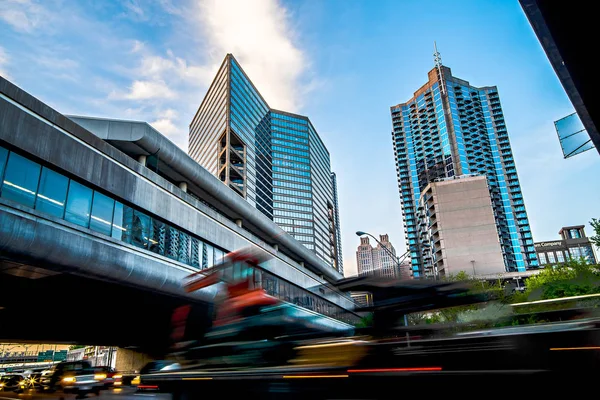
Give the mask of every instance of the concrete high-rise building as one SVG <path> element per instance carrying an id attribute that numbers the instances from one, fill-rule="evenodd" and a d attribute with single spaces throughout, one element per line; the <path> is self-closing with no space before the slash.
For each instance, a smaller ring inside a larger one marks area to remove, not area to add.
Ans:
<path id="1" fill-rule="evenodd" d="M 189 140 L 189 153 L 191 157 L 217 177 L 226 185 L 338 271 L 343 271 L 339 234 L 340 230 L 339 213 L 337 209 L 335 178 L 331 171 L 329 153 L 307 116 L 271 109 L 233 56 L 228 53 L 190 125 Z"/>
<path id="2" fill-rule="evenodd" d="M 425 276 L 440 277 L 454 275 L 461 271 L 471 275 L 489 275 L 506 272 L 486 177 L 480 175 L 470 176 L 464 175 L 450 178 L 437 179 L 426 186 L 420 198 L 418 217 L 419 236 L 425 244 L 422 254 Z"/>
<path id="3" fill-rule="evenodd" d="M 395 249 L 389 240 L 389 236 L 386 234 L 380 236 L 381 245 L 379 242 L 375 248 L 370 243 L 369 238 L 365 236 L 360 238 L 360 244 L 357 249 L 356 255 L 357 259 L 357 271 L 360 276 L 369 275 L 375 275 L 401 279 L 409 278 L 409 264 L 398 265 L 398 260 Z"/>
<path id="4" fill-rule="evenodd" d="M 538 264 L 526 210 L 497 89 L 495 86 L 481 87 L 472 86 L 466 81 L 453 76 L 450 68 L 441 65 L 441 60 L 436 50 L 436 65 L 428 74 L 428 82 L 416 91 L 410 100 L 391 107 L 393 130 L 392 134 L 407 245 L 410 251 L 413 276 L 420 277 L 426 275 L 422 244 L 418 236 L 417 217 L 420 197 L 426 187 L 435 179 L 471 174 L 487 176 L 494 214 L 506 271 L 523 271 Z"/>

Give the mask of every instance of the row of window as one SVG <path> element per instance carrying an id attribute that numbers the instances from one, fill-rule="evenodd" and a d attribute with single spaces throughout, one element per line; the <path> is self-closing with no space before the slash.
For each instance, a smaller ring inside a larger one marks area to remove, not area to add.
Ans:
<path id="1" fill-rule="evenodd" d="M 303 206 L 294 204 L 277 202 L 273 202 L 273 207 L 276 208 L 288 210 L 303 211 L 312 213 L 312 207 Z"/>
<path id="2" fill-rule="evenodd" d="M 581 257 L 585 258 L 588 262 L 593 263 L 595 262 L 594 256 L 592 251 L 591 246 L 584 246 L 580 247 L 575 247 L 564 251 L 560 250 L 545 252 L 541 252 L 537 254 L 541 265 L 548 264 L 562 263 L 571 258 L 578 259 Z"/>
<path id="3" fill-rule="evenodd" d="M 289 175 L 274 173 L 272 178 L 278 179 L 282 179 L 294 182 L 305 183 L 306 183 L 310 184 L 311 182 L 310 178 L 305 178 Z"/>
<path id="4" fill-rule="evenodd" d="M 307 228 L 301 228 L 294 226 L 290 226 L 282 225 L 281 228 L 287 232 L 293 234 L 301 234 L 314 235 L 314 233 L 313 229 Z"/>
<path id="5" fill-rule="evenodd" d="M 282 181 L 275 179 L 273 180 L 273 184 L 274 188 L 276 186 L 288 188 L 304 190 L 310 191 L 312 186 L 299 183 L 294 183 L 286 181 Z M 302 194 L 299 196 L 310 197 L 308 196 L 304 196 L 306 195 Z"/>
<path id="6" fill-rule="evenodd" d="M 297 156 L 284 153 L 274 152 L 272 154 L 273 158 L 278 158 L 282 159 L 287 160 L 297 161 L 309 164 L 309 160 L 308 156 Z"/>
<path id="7" fill-rule="evenodd" d="M 45 213 L 125 242 L 184 263 L 199 269 L 211 267 L 224 255 L 223 251 L 146 214 L 52 170 L 0 146 L 0 197 L 11 200 Z"/>
<path id="8" fill-rule="evenodd" d="M 273 193 L 283 194 L 286 195 L 303 197 L 307 198 L 311 198 L 312 194 L 308 192 L 304 192 L 295 190 L 286 189 L 278 187 L 273 187 Z"/>
<path id="9" fill-rule="evenodd" d="M 307 158 L 310 158 L 309 153 L 308 151 L 293 149 L 287 147 L 283 147 L 275 145 L 273 145 L 272 148 L 273 152 L 280 152 L 301 156 L 303 156 Z M 279 143 L 287 146 L 294 147 L 293 144 L 285 143 Z M 282 142 L 283 141 L 277 140 L 278 142 Z"/>
<path id="10" fill-rule="evenodd" d="M 220 261 L 224 255 L 224 251 L 172 226 L 52 170 L 0 146 L 0 197 L 26 206 L 144 249 L 176 260 L 198 269 L 203 269 L 211 267 Z M 261 279 L 256 281 L 272 295 L 281 299 L 341 320 L 349 321 L 356 317 L 340 307 L 314 295 L 307 291 L 261 270 Z M 293 221 L 297 225 L 307 225 L 302 221 Z M 298 233 L 304 233 L 304 229 L 298 228 Z"/>
<path id="11" fill-rule="evenodd" d="M 297 175 L 310 177 L 311 175 L 310 171 L 299 170 L 295 169 L 291 169 L 283 167 L 277 166 L 273 166 L 273 171 L 276 172 L 280 172 L 289 174 L 293 174 Z"/>
<path id="12" fill-rule="evenodd" d="M 286 167 L 290 167 L 305 170 L 310 170 L 310 165 L 306 164 L 290 161 L 278 159 L 273 159 L 272 164 L 274 165 Z"/>
<path id="13" fill-rule="evenodd" d="M 286 146 L 293 147 L 298 149 L 309 150 L 309 146 L 307 145 L 289 142 L 289 141 L 277 139 L 272 139 L 272 143 L 274 144 L 278 144 Z M 275 145 L 274 148 L 276 148 Z"/>
<path id="14" fill-rule="evenodd" d="M 280 224 L 288 224 L 296 226 L 309 226 L 309 227 L 313 226 L 313 221 L 297 220 L 286 218 L 276 217 L 273 219 L 275 223 Z"/>
<path id="15" fill-rule="evenodd" d="M 303 125 L 304 129 L 307 124 L 307 120 L 302 118 L 295 117 L 284 114 L 281 114 L 273 112 L 271 114 L 273 118 L 282 120 L 286 121 L 295 122 L 300 124 Z"/>
<path id="16" fill-rule="evenodd" d="M 276 138 L 287 140 L 289 140 L 301 143 L 308 144 L 308 139 L 291 135 L 287 134 L 284 134 L 288 132 L 287 131 L 286 129 L 273 126 L 273 131 L 272 136 Z M 281 132 L 286 132 L 284 133 L 279 133 Z"/>
<path id="17" fill-rule="evenodd" d="M 311 199 L 299 198 L 294 198 L 287 196 L 273 195 L 273 200 L 278 201 L 283 201 L 295 203 L 302 204 L 312 205 L 312 201 Z"/>

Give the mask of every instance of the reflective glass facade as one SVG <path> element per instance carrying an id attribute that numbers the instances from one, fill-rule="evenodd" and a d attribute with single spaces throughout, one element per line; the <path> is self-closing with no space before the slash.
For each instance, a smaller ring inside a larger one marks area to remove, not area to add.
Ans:
<path id="1" fill-rule="evenodd" d="M 329 153 L 307 117 L 276 110 L 270 108 L 232 55 L 228 55 L 223 63 L 190 126 L 189 153 L 199 164 L 205 167 L 251 204 L 330 265 L 342 272 L 341 254 L 339 232 L 339 214 L 336 209 L 334 181 L 331 174 Z"/>
<path id="2" fill-rule="evenodd" d="M 103 235 L 182 263 L 199 270 L 205 269 L 217 264 L 228 250 L 222 249 L 207 242 L 198 236 L 166 222 L 136 207 L 131 206 L 110 195 L 94 189 L 86 183 L 68 177 L 29 158 L 0 146 L 0 198 L 38 211 L 53 217 L 61 219 Z M 359 318 L 341 307 L 307 290 L 257 267 L 254 271 L 254 285 L 264 288 L 268 293 L 280 299 L 319 313 L 350 323 L 356 323 Z"/>
<path id="3" fill-rule="evenodd" d="M 467 174 L 483 175 L 487 176 L 501 246 L 507 271 L 523 271 L 527 268 L 539 266 L 529 224 L 498 94 L 496 87 L 475 88 L 466 81 L 453 77 L 450 68 L 443 67 L 429 71 L 429 82 L 417 91 L 412 99 L 407 102 L 391 107 L 393 127 L 393 140 L 406 239 L 410 250 L 413 275 L 417 278 L 428 274 L 428 264 L 435 260 L 423 260 L 423 246 L 428 246 L 419 235 L 417 221 L 420 195 L 426 185 L 435 179 Z"/>

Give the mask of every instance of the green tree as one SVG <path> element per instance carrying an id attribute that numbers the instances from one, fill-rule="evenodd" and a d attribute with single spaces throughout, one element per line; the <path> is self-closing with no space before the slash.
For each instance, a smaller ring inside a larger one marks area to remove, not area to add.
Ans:
<path id="1" fill-rule="evenodd" d="M 568 262 L 547 267 L 538 274 L 531 277 L 527 280 L 527 287 L 524 296 L 527 301 L 550 299 L 600 293 L 600 266 L 588 264 L 583 258 L 569 260 Z"/>
<path id="2" fill-rule="evenodd" d="M 594 230 L 594 236 L 590 237 L 590 239 L 592 242 L 596 247 L 600 247 L 600 220 L 596 219 L 597 218 L 593 218 L 590 222 L 591 225 Z"/>

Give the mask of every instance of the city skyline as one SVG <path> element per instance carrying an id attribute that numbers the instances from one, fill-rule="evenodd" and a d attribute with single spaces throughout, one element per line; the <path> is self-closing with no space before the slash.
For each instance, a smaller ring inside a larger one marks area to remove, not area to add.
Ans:
<path id="1" fill-rule="evenodd" d="M 554 239 L 558 226 L 587 224 L 599 212 L 588 199 L 600 198 L 600 187 L 587 184 L 600 170 L 598 156 L 589 151 L 571 160 L 563 160 L 552 122 L 574 111 L 520 7 L 518 2 L 462 3 L 430 2 L 427 13 L 419 2 L 378 2 L 376 8 L 366 3 L 342 3 L 288 2 L 261 2 L 253 8 L 240 3 L 226 14 L 227 2 L 203 2 L 201 13 L 196 2 L 101 3 L 72 2 L 52 3 L 9 2 L 0 15 L 0 34 L 8 39 L 0 45 L 0 73 L 30 93 L 66 113 L 146 120 L 186 150 L 187 125 L 225 53 L 234 52 L 272 107 L 310 115 L 331 153 L 332 169 L 337 171 L 343 249 L 355 245 L 354 231 L 388 232 L 393 241 L 400 244 L 403 229 L 390 142 L 389 105 L 411 97 L 414 89 L 422 83 L 424 73 L 433 67 L 433 43 L 436 39 L 445 62 L 459 76 L 468 78 L 473 85 L 497 84 L 535 242 Z M 412 41 L 402 40 L 424 24 L 428 28 Z M 345 270 L 352 270 L 353 254 L 346 253 Z M 237 27 L 226 32 L 217 28 L 220 23 Z M 586 186 L 587 197 L 571 195 L 579 191 Z M 401 27 L 396 20 L 399 10 L 405 19 Z"/>

